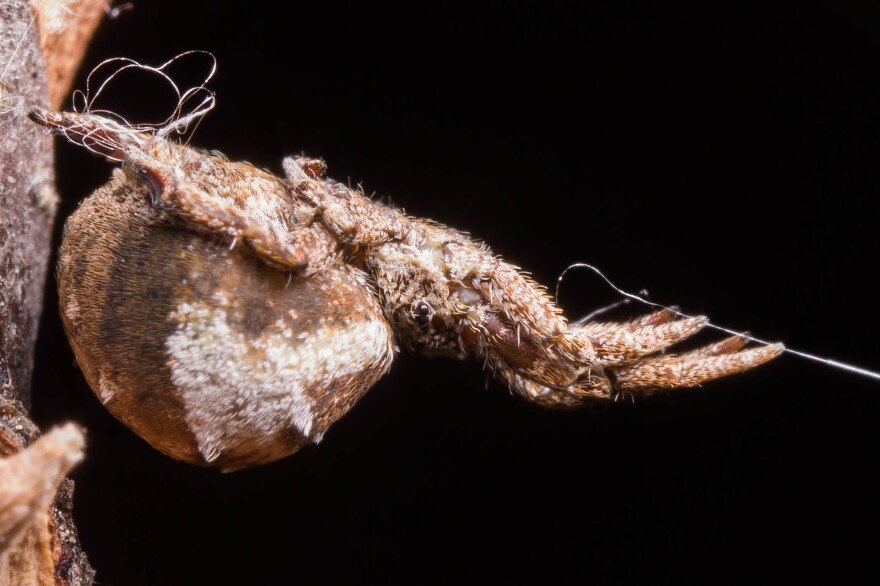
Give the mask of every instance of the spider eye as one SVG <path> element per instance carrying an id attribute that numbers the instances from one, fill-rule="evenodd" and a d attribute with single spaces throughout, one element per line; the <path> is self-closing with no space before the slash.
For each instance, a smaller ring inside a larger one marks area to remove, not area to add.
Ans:
<path id="1" fill-rule="evenodd" d="M 426 325 L 431 319 L 433 312 L 431 307 L 425 301 L 421 301 L 416 304 L 414 311 L 414 320 L 420 325 Z"/>

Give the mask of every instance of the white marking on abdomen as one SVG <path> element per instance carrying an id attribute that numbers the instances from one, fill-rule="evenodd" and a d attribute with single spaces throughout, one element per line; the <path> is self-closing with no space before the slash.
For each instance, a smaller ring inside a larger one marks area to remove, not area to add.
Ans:
<path id="1" fill-rule="evenodd" d="M 229 327 L 226 310 L 201 303 L 181 303 L 170 317 L 178 323 L 177 331 L 166 340 L 172 381 L 179 391 L 186 409 L 186 420 L 198 443 L 199 449 L 206 459 L 218 457 L 222 451 L 242 444 L 253 446 L 270 441 L 293 425 L 304 437 L 319 440 L 322 434 L 312 434 L 314 405 L 308 395 L 318 393 L 336 380 L 362 371 L 369 365 L 389 360 L 391 352 L 388 324 L 378 321 L 327 324 L 292 338 L 288 329 L 267 328 L 256 338 Z"/>

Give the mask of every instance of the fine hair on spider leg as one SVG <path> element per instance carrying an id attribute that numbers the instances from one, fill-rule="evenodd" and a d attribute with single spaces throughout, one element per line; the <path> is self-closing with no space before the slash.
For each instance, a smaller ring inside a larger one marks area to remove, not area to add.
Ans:
<path id="1" fill-rule="evenodd" d="M 587 263 L 578 262 L 569 266 L 558 276 L 555 294 L 555 299 L 558 301 L 560 287 L 567 273 L 575 269 L 588 269 L 597 275 L 616 292 L 624 297 L 624 299 L 599 309 L 573 323 L 578 324 L 589 321 L 596 316 L 628 303 L 632 300 L 639 302 L 648 306 L 668 311 L 682 318 L 691 319 L 696 317 L 680 311 L 677 306 L 668 306 L 646 299 L 647 291 L 641 290 L 639 295 L 631 293 L 617 286 L 603 273 L 596 267 Z M 880 380 L 880 372 L 870 370 L 836 360 L 785 347 L 782 351 L 807 360 L 821 363 L 831 367 L 847 371 L 869 378 Z M 748 341 L 767 346 L 773 345 L 773 343 L 746 333 L 733 330 L 707 321 L 705 327 L 728 334 L 740 337 Z"/>

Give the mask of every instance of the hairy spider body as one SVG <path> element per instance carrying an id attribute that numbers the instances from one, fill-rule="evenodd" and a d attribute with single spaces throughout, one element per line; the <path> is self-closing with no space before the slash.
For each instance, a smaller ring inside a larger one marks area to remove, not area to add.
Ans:
<path id="1" fill-rule="evenodd" d="M 231 469 L 276 460 L 319 438 L 389 368 L 393 355 L 390 329 L 364 272 L 340 262 L 307 279 L 293 278 L 258 261 L 243 245 L 230 249 L 230 242 L 178 229 L 148 203 L 150 189 L 120 174 L 85 201 L 67 223 L 58 263 L 59 300 L 62 318 L 82 370 L 98 397 L 115 415 L 155 447 L 179 459 Z"/>
<path id="2" fill-rule="evenodd" d="M 31 118 L 94 151 L 124 163 L 124 170 L 89 198 L 68 221 L 57 270 L 64 325 L 87 380 L 108 409 L 158 449 L 187 462 L 235 469 L 279 459 L 320 438 L 390 367 L 396 345 L 431 356 L 478 360 L 521 397 L 550 407 L 573 407 L 612 399 L 621 390 L 642 396 L 659 389 L 686 387 L 752 368 L 780 354 L 781 344 L 741 350 L 747 341 L 737 336 L 679 356 L 659 352 L 704 327 L 705 318 L 681 319 L 666 309 L 626 323 L 568 323 L 542 286 L 468 236 L 437 223 L 412 217 L 324 177 L 324 163 L 316 159 L 285 158 L 285 178 L 130 129 L 100 116 L 35 111 Z"/>

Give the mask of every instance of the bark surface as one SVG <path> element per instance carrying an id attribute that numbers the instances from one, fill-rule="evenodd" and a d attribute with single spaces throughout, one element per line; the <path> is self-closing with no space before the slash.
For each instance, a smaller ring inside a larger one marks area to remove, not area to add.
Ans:
<path id="1" fill-rule="evenodd" d="M 29 478 L 22 466 L 34 460 L 21 453 L 39 438 L 39 430 L 29 417 L 34 346 L 41 312 L 57 201 L 53 169 L 54 161 L 51 137 L 33 125 L 25 115 L 33 105 L 55 107 L 65 95 L 88 40 L 101 13 L 102 2 L 43 0 L 38 1 L 8 0 L 0 3 L 0 458 L 16 458 L 4 461 L 5 478 Z M 0 526 L 0 584 L 91 584 L 94 573 L 80 547 L 72 517 L 72 481 L 62 479 L 66 467 L 52 478 L 32 485 L 18 482 L 6 487 L 0 497 L 26 496 L 34 514 L 25 517 L 29 527 L 11 526 L 9 533 Z M 76 461 L 54 451 L 64 462 Z M 46 470 L 46 465 L 33 468 Z"/>

